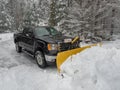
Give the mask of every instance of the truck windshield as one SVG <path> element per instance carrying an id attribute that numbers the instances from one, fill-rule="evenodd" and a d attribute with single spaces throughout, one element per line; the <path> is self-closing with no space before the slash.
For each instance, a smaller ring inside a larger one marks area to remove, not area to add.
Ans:
<path id="1" fill-rule="evenodd" d="M 35 34 L 38 36 L 47 36 L 52 35 L 52 36 L 56 35 L 60 35 L 62 33 L 60 32 L 55 29 L 51 27 L 37 27 L 35 30 Z"/>

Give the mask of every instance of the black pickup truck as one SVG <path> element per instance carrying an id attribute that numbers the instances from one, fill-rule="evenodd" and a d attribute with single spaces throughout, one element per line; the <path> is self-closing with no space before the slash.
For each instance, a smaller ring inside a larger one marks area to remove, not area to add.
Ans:
<path id="1" fill-rule="evenodd" d="M 22 52 L 22 50 L 26 51 L 30 54 L 33 55 L 36 60 L 37 63 L 39 67 L 44 68 L 49 64 L 54 63 L 55 63 L 56 57 L 58 52 L 64 51 L 75 48 L 79 47 L 79 43 L 77 43 L 71 44 L 71 42 L 73 38 L 65 36 L 60 32 L 55 29 L 56 28 L 45 26 L 40 26 L 34 27 L 36 26 L 32 26 L 28 27 L 24 27 L 23 31 L 18 33 L 15 33 L 14 36 L 14 42 L 16 46 L 16 50 L 18 53 Z"/>

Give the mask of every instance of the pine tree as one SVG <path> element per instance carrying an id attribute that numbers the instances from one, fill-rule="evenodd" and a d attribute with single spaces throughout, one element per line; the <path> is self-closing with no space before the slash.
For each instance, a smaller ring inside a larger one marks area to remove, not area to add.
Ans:
<path id="1" fill-rule="evenodd" d="M 3 32 L 9 30 L 11 30 L 13 19 L 10 15 L 8 11 L 7 4 L 8 3 L 7 0 L 6 1 L 2 0 L 0 2 L 0 12 L 1 10 L 0 15 L 0 31 Z"/>
<path id="2" fill-rule="evenodd" d="M 41 0 L 37 3 L 33 2 L 32 3 L 31 9 L 30 7 L 29 10 L 26 14 L 24 20 L 24 24 L 27 25 L 35 25 L 36 26 L 43 25 L 47 24 L 48 18 L 45 17 L 48 17 L 48 9 L 49 3 L 48 5 L 47 0 L 41 1 Z"/>
<path id="3" fill-rule="evenodd" d="M 51 0 L 50 9 L 50 13 L 49 22 L 49 26 L 56 26 L 56 0 Z"/>

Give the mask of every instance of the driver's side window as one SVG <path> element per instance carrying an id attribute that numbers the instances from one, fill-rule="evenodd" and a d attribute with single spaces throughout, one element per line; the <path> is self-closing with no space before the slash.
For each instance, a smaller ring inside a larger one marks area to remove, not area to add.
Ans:
<path id="1" fill-rule="evenodd" d="M 24 35 L 28 37 L 32 37 L 33 34 L 32 29 L 28 28 L 24 28 L 23 33 Z"/>
<path id="2" fill-rule="evenodd" d="M 23 34 L 26 35 L 28 32 L 29 28 L 24 28 L 23 30 Z"/>

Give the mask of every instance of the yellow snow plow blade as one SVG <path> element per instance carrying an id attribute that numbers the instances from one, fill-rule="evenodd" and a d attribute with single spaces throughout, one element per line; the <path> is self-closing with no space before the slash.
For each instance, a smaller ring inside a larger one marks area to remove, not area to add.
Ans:
<path id="1" fill-rule="evenodd" d="M 94 44 L 86 46 L 79 48 L 74 49 L 66 51 L 65 51 L 58 53 L 56 61 L 58 72 L 60 72 L 60 67 L 66 60 L 69 56 L 76 54 L 86 49 L 87 48 L 89 48 L 93 46 L 97 46 L 98 44 Z M 101 46 L 103 44 L 99 44 Z"/>

